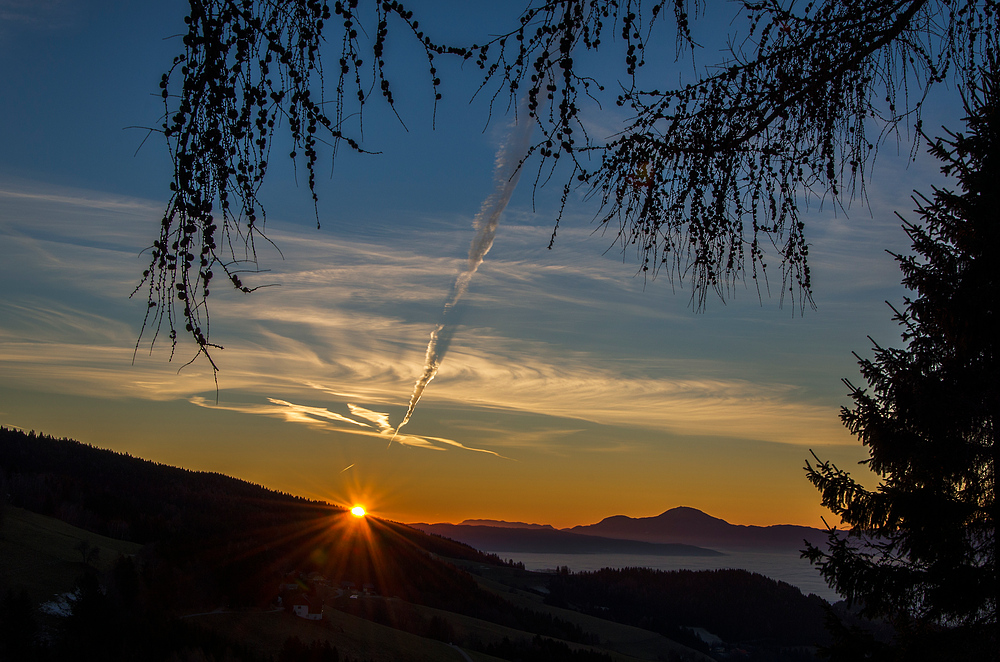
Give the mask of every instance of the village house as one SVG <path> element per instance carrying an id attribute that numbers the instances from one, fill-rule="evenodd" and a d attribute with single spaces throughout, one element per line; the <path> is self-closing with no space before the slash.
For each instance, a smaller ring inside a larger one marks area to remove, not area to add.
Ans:
<path id="1" fill-rule="evenodd" d="M 322 620 L 323 614 L 323 603 L 319 598 L 302 593 L 298 593 L 288 599 L 288 604 L 295 615 L 308 620 Z"/>

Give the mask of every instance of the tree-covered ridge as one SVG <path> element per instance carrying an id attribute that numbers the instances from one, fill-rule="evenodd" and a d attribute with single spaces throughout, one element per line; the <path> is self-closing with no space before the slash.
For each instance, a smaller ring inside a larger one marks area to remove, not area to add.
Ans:
<path id="1" fill-rule="evenodd" d="M 372 517 L 356 519 L 346 509 L 277 492 L 223 475 L 177 469 L 65 439 L 0 428 L 0 494 L 10 494 L 9 503 L 57 516 L 71 514 L 83 523 L 123 534 L 142 532 L 146 545 L 137 559 L 118 564 L 113 577 L 87 579 L 83 616 L 72 623 L 87 623 L 87 610 L 92 608 L 106 620 L 95 632 L 106 633 L 117 623 L 144 631 L 165 615 L 214 609 L 220 605 L 259 610 L 273 605 L 287 576 L 305 577 L 317 572 L 327 586 L 371 586 L 378 595 L 403 599 L 404 603 L 346 601 L 344 609 L 361 617 L 425 636 L 429 627 L 421 618 L 404 618 L 409 603 L 461 614 L 520 631 L 585 644 L 596 643 L 596 638 L 574 623 L 508 603 L 502 596 L 481 588 L 471 576 L 440 557 L 472 561 L 482 566 L 504 565 L 500 559 L 457 542 Z M 80 634 L 87 649 L 103 650 L 101 642 L 82 628 Z M 117 595 L 118 582 L 129 586 L 126 596 Z M 188 636 L 181 627 L 178 636 Z"/>
<path id="2" fill-rule="evenodd" d="M 0 494 L 9 494 L 16 506 L 35 504 L 103 526 L 119 522 L 111 531 L 151 533 L 141 553 L 118 562 L 107 576 L 85 579 L 79 617 L 64 640 L 97 653 L 99 659 L 129 659 L 126 650 L 169 651 L 169 637 L 206 650 L 224 650 L 228 640 L 199 639 L 188 627 L 170 625 L 177 615 L 212 611 L 220 606 L 257 613 L 269 611 L 291 576 L 308 592 L 342 612 L 424 638 L 451 641 L 460 636 L 464 647 L 514 659 L 601 659 L 608 648 L 590 620 L 577 621 L 567 612 L 537 609 L 534 603 L 486 588 L 509 577 L 509 591 L 548 591 L 548 604 L 643 628 L 691 648 L 708 650 L 688 627 L 702 628 L 724 639 L 730 650 L 745 650 L 745 659 L 763 662 L 811 660 L 814 647 L 828 640 L 823 627 L 826 603 L 791 586 L 743 571 L 666 572 L 635 568 L 587 573 L 536 574 L 456 542 L 372 517 L 357 520 L 341 509 L 222 476 L 176 469 L 75 442 L 0 428 Z M 464 618 L 527 634 L 525 639 L 483 640 L 463 629 Z M 292 642 L 285 654 L 334 655 L 322 646 Z M 485 585 L 440 557 L 463 559 L 490 581 Z M 25 608 L 15 592 L 3 597 L 10 604 L 2 608 L 23 620 Z M 371 586 L 374 597 L 351 599 L 336 588 Z M 683 660 L 698 657 L 695 652 L 669 642 L 661 650 Z M 141 526 L 125 518 L 149 510 Z M 233 648 L 236 659 L 258 659 Z M 115 639 L 109 632 L 132 633 Z"/>
<path id="3" fill-rule="evenodd" d="M 243 480 L 213 472 L 194 471 L 157 463 L 120 452 L 95 447 L 73 440 L 0 427 L 0 479 L 10 504 L 55 517 L 105 536 L 145 543 L 181 536 L 194 538 L 212 534 L 223 521 L 233 530 L 239 530 L 237 523 L 248 517 L 278 521 L 294 512 L 296 521 L 347 514 L 343 507 L 280 492 Z M 406 526 L 386 521 L 382 525 L 399 535 L 419 541 L 421 548 L 451 558 L 467 558 L 492 563 L 500 562 L 497 557 L 482 554 L 465 545 L 435 536 L 428 536 Z"/>
<path id="4" fill-rule="evenodd" d="M 337 507 L 268 489 L 259 485 L 217 473 L 193 471 L 161 464 L 113 451 L 90 446 L 67 438 L 57 439 L 49 436 L 0 427 L 0 469 L 4 474 L 11 505 L 52 516 L 103 535 L 145 543 L 175 535 L 183 530 L 195 533 L 211 530 L 217 524 L 212 520 L 222 513 L 234 517 L 297 506 L 307 510 L 329 510 Z"/>
<path id="5" fill-rule="evenodd" d="M 276 596 L 276 577 L 287 571 L 319 571 L 337 582 L 375 583 L 386 593 L 425 602 L 478 592 L 473 581 L 430 555 L 500 564 L 500 559 L 447 539 L 428 535 L 397 523 L 370 518 L 358 522 L 343 508 L 274 491 L 222 475 L 178 469 L 72 441 L 0 428 L 0 483 L 5 484 L 10 504 L 62 519 L 100 534 L 152 544 L 152 553 L 169 559 L 189 575 L 190 585 L 174 587 L 179 598 L 193 604 L 224 596 L 240 603 L 265 604 Z M 393 561 L 380 567 L 382 557 Z"/>
<path id="6" fill-rule="evenodd" d="M 731 643 L 772 649 L 821 645 L 829 640 L 824 624 L 829 603 L 815 595 L 804 596 L 800 590 L 788 584 L 742 570 L 684 571 L 664 571 L 645 568 L 605 569 L 593 572 L 561 573 L 549 582 L 550 595 L 547 601 L 553 604 L 569 605 L 589 613 L 678 638 L 682 629 L 690 626 L 703 628 Z"/>

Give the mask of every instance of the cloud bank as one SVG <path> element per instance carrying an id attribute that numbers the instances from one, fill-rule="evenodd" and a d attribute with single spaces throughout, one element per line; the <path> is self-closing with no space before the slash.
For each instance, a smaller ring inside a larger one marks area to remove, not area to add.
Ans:
<path id="1" fill-rule="evenodd" d="M 709 349 L 693 355 L 692 339 L 716 333 L 723 340 L 740 321 L 724 317 L 724 329 L 684 310 L 684 299 L 645 291 L 615 259 L 597 254 L 583 230 L 566 229 L 561 252 L 544 251 L 545 228 L 513 224 L 502 248 L 480 270 L 477 296 L 426 405 L 541 414 L 568 423 L 567 419 L 696 435 L 725 435 L 798 444 L 853 443 L 837 421 L 837 402 L 817 396 L 811 377 L 772 368 L 787 359 L 749 322 L 740 330 L 749 349 L 734 359 Z M 213 337 L 223 342 L 220 407 L 228 396 L 260 400 L 249 413 L 278 417 L 298 425 L 337 427 L 380 437 L 424 356 L 429 313 L 463 260 L 442 255 L 458 228 L 412 233 L 391 247 L 269 221 L 269 233 L 287 257 L 259 279 L 281 284 L 248 296 L 222 291 L 212 305 Z M 87 194 L 41 191 L 28 197 L 40 206 L 33 217 L 22 196 L 0 196 L 0 212 L 16 202 L 13 214 L 0 214 L 0 241 L 6 247 L 0 269 L 5 282 L 25 282 L 0 303 L 0 369 L 11 384 L 22 388 L 159 400 L 200 398 L 199 406 L 215 399 L 212 371 L 199 363 L 177 370 L 195 351 L 181 345 L 174 363 L 167 362 L 168 346 L 142 347 L 134 365 L 131 360 L 143 303 L 127 299 L 142 263 L 142 227 L 154 225 L 153 204 Z M 329 400 L 345 405 L 342 412 L 304 408 L 292 402 Z M 463 442 L 411 435 L 408 444 L 440 448 Z M 784 324 L 779 313 L 768 311 L 764 333 Z M 838 378 L 816 367 L 816 374 L 836 386 Z"/>

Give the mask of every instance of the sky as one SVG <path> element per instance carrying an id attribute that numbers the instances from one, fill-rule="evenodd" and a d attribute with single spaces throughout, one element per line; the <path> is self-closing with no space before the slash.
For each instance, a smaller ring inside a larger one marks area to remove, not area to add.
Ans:
<path id="1" fill-rule="evenodd" d="M 842 378 L 860 381 L 852 351 L 866 356 L 872 344 L 900 345 L 886 300 L 899 305 L 905 293 L 889 251 L 909 249 L 895 210 L 915 221 L 910 193 L 943 183 L 936 164 L 922 153 L 911 163 L 905 137 L 882 144 L 866 200 L 841 210 L 814 200 L 803 213 L 811 248 L 815 309 L 800 310 L 774 296 L 740 285 L 726 301 L 710 297 L 703 312 L 692 311 L 688 284 L 638 277 L 635 261 L 594 225 L 594 205 L 574 194 L 553 250 L 547 249 L 560 191 L 521 180 L 497 229 L 496 240 L 456 310 L 456 332 L 439 370 L 398 439 L 388 443 L 423 369 L 427 344 L 474 238 L 473 219 L 494 188 L 493 165 L 512 119 L 499 113 L 489 122 L 474 70 L 444 65 L 443 98 L 432 125 L 431 92 L 406 45 L 394 45 L 396 98 L 404 125 L 377 103 L 365 111 L 365 145 L 378 154 L 321 154 L 318 230 L 308 191 L 289 164 L 273 162 L 263 193 L 269 239 L 252 284 L 267 286 L 250 295 L 215 287 L 210 305 L 219 384 L 192 345 L 140 340 L 145 300 L 128 296 L 136 288 L 168 196 L 171 167 L 163 138 L 144 129 L 160 123 L 159 78 L 179 51 L 186 3 L 100 0 L 0 0 L 0 425 L 42 432 L 189 469 L 220 472 L 290 493 L 346 505 L 362 502 L 373 514 L 408 523 L 488 518 L 572 526 L 614 515 L 651 516 L 685 504 L 738 524 L 835 524 L 802 471 L 810 452 L 857 472 L 865 450 L 839 423 L 839 409 L 850 402 Z M 489 26 L 511 20 L 503 9 L 421 1 L 429 33 L 477 40 Z M 628 116 L 610 104 L 587 118 L 596 133 L 610 136 Z M 675 81 L 679 68 L 667 29 L 666 57 L 652 58 L 646 75 Z M 954 100 L 931 107 L 925 124 L 959 126 Z M 738 28 L 719 13 L 695 23 L 695 29 L 718 36 Z"/>

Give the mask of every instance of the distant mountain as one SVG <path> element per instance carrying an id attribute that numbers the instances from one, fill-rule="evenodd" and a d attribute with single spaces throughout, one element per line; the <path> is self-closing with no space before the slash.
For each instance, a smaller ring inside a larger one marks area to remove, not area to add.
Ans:
<path id="1" fill-rule="evenodd" d="M 666 544 L 644 541 L 617 539 L 608 536 L 588 535 L 542 527 L 536 528 L 524 528 L 443 523 L 435 524 L 416 523 L 408 525 L 419 530 L 452 539 L 478 549 L 498 553 L 549 553 L 572 554 L 578 553 L 637 554 L 663 556 L 720 556 L 720 552 L 687 544 Z"/>
<path id="2" fill-rule="evenodd" d="M 550 524 L 530 524 L 522 522 L 510 522 L 502 520 L 482 519 L 467 519 L 460 523 L 461 525 L 478 526 L 489 526 L 501 528 L 534 529 L 541 529 L 556 530 Z"/>
<path id="3" fill-rule="evenodd" d="M 609 517 L 595 524 L 578 526 L 566 530 L 574 533 L 664 544 L 683 544 L 721 548 L 760 549 L 803 549 L 805 539 L 816 545 L 826 543 L 826 530 L 794 525 L 750 526 L 732 524 L 691 507 L 676 507 L 654 517 L 634 518 L 621 515 Z"/>

